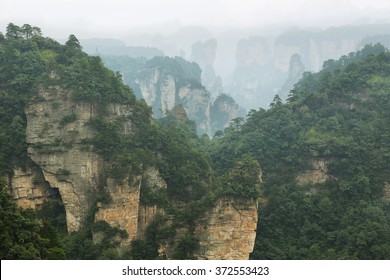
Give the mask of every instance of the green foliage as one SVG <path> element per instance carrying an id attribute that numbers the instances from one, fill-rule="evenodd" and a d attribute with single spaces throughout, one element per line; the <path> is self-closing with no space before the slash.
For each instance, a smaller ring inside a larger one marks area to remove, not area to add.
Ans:
<path id="1" fill-rule="evenodd" d="M 230 197 L 252 199 L 257 199 L 260 194 L 260 180 L 261 172 L 260 167 L 257 161 L 252 158 L 249 154 L 247 154 L 237 160 L 232 170 L 226 175 L 222 177 L 222 187 L 219 191 L 220 195 Z"/>
<path id="2" fill-rule="evenodd" d="M 390 72 L 390 54 L 380 45 L 368 45 L 359 52 L 343 56 L 340 60 L 326 62 L 322 71 L 316 74 L 306 73 L 301 81 L 295 86 L 288 103 L 284 105 L 276 96 L 270 110 L 250 111 L 245 123 L 235 122 L 226 130 L 223 137 L 218 137 L 210 143 L 208 149 L 212 158 L 214 168 L 222 175 L 233 169 L 236 159 L 248 153 L 260 163 L 263 171 L 264 190 L 261 196 L 264 203 L 259 210 L 259 223 L 255 247 L 251 258 L 256 259 L 389 259 L 389 210 L 386 202 L 381 198 L 384 183 L 389 181 L 390 167 L 389 163 L 390 133 L 388 122 L 390 109 L 388 79 Z M 310 168 L 312 160 L 328 161 L 327 168 L 328 179 L 325 183 L 302 186 L 296 180 L 297 176 Z"/>
<path id="3" fill-rule="evenodd" d="M 76 35 L 70 34 L 72 35 L 69 35 L 67 42 L 65 44 L 67 47 L 72 48 L 77 50 L 81 50 L 82 48 L 79 41 L 75 36 Z"/>
<path id="4" fill-rule="evenodd" d="M 131 244 L 131 256 L 133 260 L 142 259 L 151 260 L 160 258 L 158 251 L 160 245 L 164 242 L 166 242 L 174 237 L 176 233 L 176 231 L 174 227 L 166 225 L 166 217 L 157 214 L 155 218 L 146 229 L 145 240 L 135 239 Z"/>
<path id="5" fill-rule="evenodd" d="M 117 248 L 121 240 L 128 237 L 127 232 L 123 230 L 111 226 L 104 221 L 98 221 L 98 222 L 84 226 L 84 228 L 76 232 L 70 234 L 64 238 L 66 253 L 68 259 L 82 259 L 86 260 L 103 259 L 121 259 L 124 255 L 120 255 L 116 248 Z M 102 236 L 102 238 L 94 242 L 92 236 L 97 235 Z"/>
<path id="6" fill-rule="evenodd" d="M 137 260 L 143 260 L 154 259 L 157 257 L 150 246 L 146 241 L 138 239 L 136 239 L 131 242 L 131 255 L 132 259 Z"/>
<path id="7" fill-rule="evenodd" d="M 36 259 L 65 259 L 64 251 L 57 232 L 48 220 L 41 225 L 39 224 L 32 209 L 22 209 L 18 207 L 6 191 L 4 178 L 0 178 L 0 259 L 23 259 L 27 260 Z"/>
<path id="8" fill-rule="evenodd" d="M 164 156 L 162 164 L 160 166 L 161 175 L 167 183 L 169 195 L 186 202 L 200 199 L 207 191 L 207 182 L 210 175 L 210 166 L 206 154 L 201 150 L 193 146 L 193 141 L 198 141 L 195 130 L 192 130 L 192 136 L 196 137 L 195 139 L 189 138 L 185 126 L 184 129 L 174 123 L 168 123 L 165 128 L 164 135 L 162 150 Z"/>
<path id="9" fill-rule="evenodd" d="M 201 70 L 199 66 L 194 62 L 190 63 L 179 57 L 172 58 L 166 57 L 156 57 L 146 62 L 145 66 L 149 68 L 157 67 L 161 70 L 163 75 L 167 76 L 170 75 L 176 79 L 174 80 L 178 83 L 178 88 L 187 84 L 195 88 L 204 88 L 201 84 Z"/>
<path id="10" fill-rule="evenodd" d="M 23 210 L 16 206 L 16 205 L 7 193 L 5 187 L 5 182 L 3 178 L 0 178 L 0 241 L 0 249 L 1 259 L 40 259 L 39 234 L 39 226 L 37 222 L 34 218 L 33 212 L 29 210 Z"/>
<path id="11" fill-rule="evenodd" d="M 193 254 L 198 248 L 199 250 L 199 242 L 193 234 L 187 234 L 183 237 L 182 237 L 177 246 L 174 256 L 175 259 L 180 259 L 184 260 L 193 259 Z"/>
<path id="12" fill-rule="evenodd" d="M 74 113 L 72 113 L 72 114 L 64 116 L 60 121 L 59 124 L 62 128 L 63 127 L 67 125 L 67 124 L 75 122 L 77 119 L 77 115 Z"/>
<path id="13" fill-rule="evenodd" d="M 23 111 L 29 102 L 37 102 L 37 91 L 42 88 L 56 86 L 69 90 L 74 101 L 93 103 L 99 112 L 88 124 L 98 133 L 93 139 L 84 140 L 82 144 L 92 144 L 95 151 L 103 157 L 106 168 L 105 176 L 116 179 L 118 183 L 129 180 L 129 175 L 141 174 L 146 166 L 155 166 L 168 184 L 168 189 L 158 192 L 146 186 L 142 187 L 141 202 L 150 205 L 159 205 L 174 215 L 180 216 L 185 226 L 192 224 L 206 209 L 205 197 L 211 192 L 208 186 L 211 179 L 210 160 L 201 148 L 201 143 L 196 134 L 194 122 L 177 123 L 173 120 L 165 120 L 160 124 L 151 122 L 151 108 L 143 101 L 136 101 L 131 89 L 123 84 L 121 75 L 113 72 L 104 67 L 100 58 L 86 55 L 82 51 L 79 41 L 74 35 L 70 35 L 64 46 L 51 39 L 42 37 L 39 29 L 27 25 L 22 27 L 11 24 L 7 30 L 7 35 L 0 41 L 0 90 L 1 106 L 0 110 L 1 126 L 0 134 L 1 148 L 0 152 L 1 172 L 11 174 L 13 165 L 22 160 L 27 154 L 27 146 L 24 139 L 26 123 Z M 114 249 L 117 243 L 110 243 L 106 246 L 92 243 L 92 231 L 96 230 L 89 224 L 93 219 L 92 215 L 85 228 L 66 237 L 66 257 L 76 259 L 81 258 L 92 259 L 118 256 Z M 149 61 L 139 61 L 136 68 L 148 63 L 148 67 L 159 67 L 164 75 L 174 75 L 180 84 L 201 87 L 200 79 L 201 73 L 199 66 L 193 63 L 189 63 L 180 58 L 157 58 Z M 108 115 L 108 107 L 110 103 L 130 104 L 131 112 L 128 117 L 114 118 Z M 183 211 L 174 212 L 172 205 L 172 199 L 190 203 Z M 60 119 L 59 126 L 63 127 L 77 120 L 76 114 L 70 114 Z M 50 257 L 62 255 L 59 246 L 46 249 L 45 254 Z M 109 204 L 111 199 L 103 192 L 96 198 L 101 202 Z M 69 170 L 59 169 L 57 174 L 65 181 L 70 174 Z M 37 142 L 33 147 L 43 152 L 47 151 L 45 145 Z M 160 225 L 154 235 L 158 236 L 164 232 L 164 227 Z M 131 124 L 131 132 L 124 133 L 123 128 Z M 58 146 L 64 145 L 59 138 L 54 142 Z M 42 217 L 48 213 L 46 206 L 41 212 Z M 196 204 L 200 207 L 198 211 L 190 211 Z M 59 228 L 59 221 L 49 220 Z M 44 127 L 42 133 L 46 133 L 48 127 Z M 53 109 L 60 105 L 53 103 Z"/>

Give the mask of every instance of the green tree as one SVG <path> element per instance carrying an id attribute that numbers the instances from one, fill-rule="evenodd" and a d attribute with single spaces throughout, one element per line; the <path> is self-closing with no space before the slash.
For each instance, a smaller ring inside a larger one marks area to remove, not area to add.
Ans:
<path id="1" fill-rule="evenodd" d="M 75 35 L 71 34 L 72 35 L 69 35 L 68 39 L 65 44 L 67 46 L 74 49 L 81 50 L 82 48 L 80 43 L 78 39 L 77 39 Z"/>
<path id="2" fill-rule="evenodd" d="M 35 219 L 34 214 L 32 210 L 24 210 L 16 206 L 7 192 L 4 179 L 0 177 L 0 259 L 40 259 L 39 244 L 39 225 Z"/>

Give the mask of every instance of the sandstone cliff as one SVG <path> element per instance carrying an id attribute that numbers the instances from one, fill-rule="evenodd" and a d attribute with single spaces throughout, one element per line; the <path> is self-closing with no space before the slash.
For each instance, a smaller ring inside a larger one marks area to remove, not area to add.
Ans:
<path id="1" fill-rule="evenodd" d="M 232 97 L 225 94 L 220 94 L 216 99 L 213 104 L 211 108 L 211 128 L 214 133 L 218 131 L 222 131 L 229 126 L 231 120 L 240 117 L 244 117 L 246 114 L 245 110 L 238 105 Z"/>
<path id="2" fill-rule="evenodd" d="M 26 135 L 26 140 L 29 145 L 28 154 L 32 161 L 39 166 L 42 171 L 45 181 L 49 183 L 52 188 L 58 189 L 65 206 L 68 230 L 73 231 L 78 230 L 84 222 L 99 190 L 105 183 L 102 178 L 104 162 L 100 155 L 93 151 L 92 145 L 88 144 L 88 140 L 94 137 L 96 133 L 89 124 L 92 119 L 97 116 L 97 109 L 93 104 L 73 101 L 69 91 L 56 87 L 45 90 L 40 91 L 37 98 L 26 109 L 27 122 Z M 113 119 L 131 114 L 131 109 L 128 105 L 111 104 L 108 108 L 108 112 Z M 130 133 L 132 124 L 126 123 L 123 128 L 123 133 Z"/>
<path id="3" fill-rule="evenodd" d="M 156 67 L 154 68 L 147 68 L 140 70 L 138 77 L 134 82 L 139 89 L 142 97 L 152 108 L 154 117 L 159 118 L 165 116 L 167 111 L 171 111 L 176 104 L 182 104 L 184 107 L 189 118 L 197 123 L 198 131 L 201 134 L 205 133 L 211 136 L 210 119 L 211 96 L 202 85 L 195 86 L 189 82 L 183 82 L 176 77 L 170 74 L 165 74 L 160 68 Z"/>
<path id="4" fill-rule="evenodd" d="M 142 193 L 149 189 L 156 193 L 166 191 L 167 184 L 156 167 L 145 166 L 140 173 L 134 172 L 129 168 L 123 181 L 108 177 L 106 172 L 108 163 L 94 148 L 90 140 L 99 134 L 90 123 L 99 113 L 100 108 L 90 103 L 73 100 L 71 92 L 58 86 L 40 90 L 37 96 L 27 107 L 25 111 L 27 119 L 26 138 L 28 145 L 28 155 L 31 160 L 26 170 L 16 169 L 8 181 L 13 196 L 20 206 L 39 210 L 52 196 L 62 200 L 68 232 L 79 231 L 91 217 L 96 222 L 103 221 L 110 226 L 126 231 L 127 237 L 120 240 L 120 249 L 137 239 L 144 239 L 148 229 L 158 216 L 166 216 L 168 225 L 174 221 L 175 217 L 165 212 L 164 207 L 142 200 Z M 257 202 L 240 200 L 232 198 L 222 198 L 198 220 L 195 232 L 198 236 L 200 248 L 194 253 L 196 257 L 203 259 L 247 259 L 253 248 L 257 223 Z M 108 105 L 105 113 L 109 120 L 127 119 L 121 126 L 121 131 L 124 135 L 136 133 L 135 125 L 125 117 L 132 115 L 133 109 L 130 105 L 112 103 Z M 160 254 L 170 259 L 175 257 L 173 249 L 177 246 L 176 242 L 182 237 L 181 233 L 188 232 L 188 227 L 178 225 L 176 231 L 176 235 L 161 243 Z M 98 243 L 103 241 L 104 234 L 98 230 L 93 233 L 93 240 Z M 189 97 L 191 89 L 184 86 L 178 94 L 184 99 Z M 178 106 L 175 111 L 178 118 L 186 118 L 183 106 Z M 104 193 L 108 199 L 98 199 Z M 173 206 L 181 203 L 172 201 Z"/>
<path id="5" fill-rule="evenodd" d="M 258 204 L 256 201 L 227 198 L 223 198 L 218 200 L 215 207 L 207 214 L 207 218 L 196 230 L 196 234 L 200 240 L 200 249 L 197 255 L 200 259 L 221 260 L 244 260 L 249 258 L 249 254 L 252 253 L 256 235 L 258 216 Z"/>

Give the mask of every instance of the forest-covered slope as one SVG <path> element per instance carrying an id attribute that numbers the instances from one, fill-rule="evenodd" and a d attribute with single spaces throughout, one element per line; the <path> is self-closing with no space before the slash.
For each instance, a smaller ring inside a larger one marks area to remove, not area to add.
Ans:
<path id="1" fill-rule="evenodd" d="M 237 155 L 249 154 L 259 161 L 264 174 L 264 191 L 259 212 L 259 221 L 253 259 L 390 259 L 390 212 L 389 191 L 390 169 L 390 53 L 380 45 L 367 45 L 361 51 L 324 63 L 323 70 L 316 74 L 305 73 L 303 78 L 293 89 L 286 105 L 276 96 L 269 110 L 250 111 L 245 122 L 237 121 L 226 131 L 224 137 L 213 140 L 209 149 L 215 168 L 220 171 L 228 169 Z"/>

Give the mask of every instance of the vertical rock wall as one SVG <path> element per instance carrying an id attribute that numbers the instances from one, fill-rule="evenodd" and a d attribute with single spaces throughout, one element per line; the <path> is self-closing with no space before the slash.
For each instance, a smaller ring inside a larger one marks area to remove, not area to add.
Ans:
<path id="1" fill-rule="evenodd" d="M 206 214 L 207 220 L 199 224 L 195 234 L 200 240 L 200 249 L 197 257 L 201 259 L 220 260 L 245 260 L 249 258 L 249 254 L 252 253 L 255 241 L 258 216 L 258 202 L 251 200 L 246 201 L 239 199 L 223 198 L 218 200 L 216 206 L 210 212 Z"/>
<path id="2" fill-rule="evenodd" d="M 94 138 L 96 133 L 88 123 L 97 115 L 97 110 L 93 104 L 73 100 L 70 92 L 58 87 L 53 87 L 48 89 L 40 91 L 37 98 L 26 108 L 27 125 L 26 132 L 26 140 L 28 144 L 28 154 L 32 161 L 39 166 L 43 173 L 45 181 L 49 183 L 52 188 L 57 188 L 63 200 L 66 213 L 68 231 L 75 231 L 79 229 L 85 220 L 92 205 L 99 187 L 103 186 L 102 177 L 102 172 L 104 165 L 103 159 L 93 151 L 92 146 L 87 141 Z M 115 104 L 111 104 L 108 108 L 109 116 L 113 119 L 131 114 L 130 106 Z M 125 124 L 123 130 L 127 132 L 131 131 L 131 124 Z"/>

